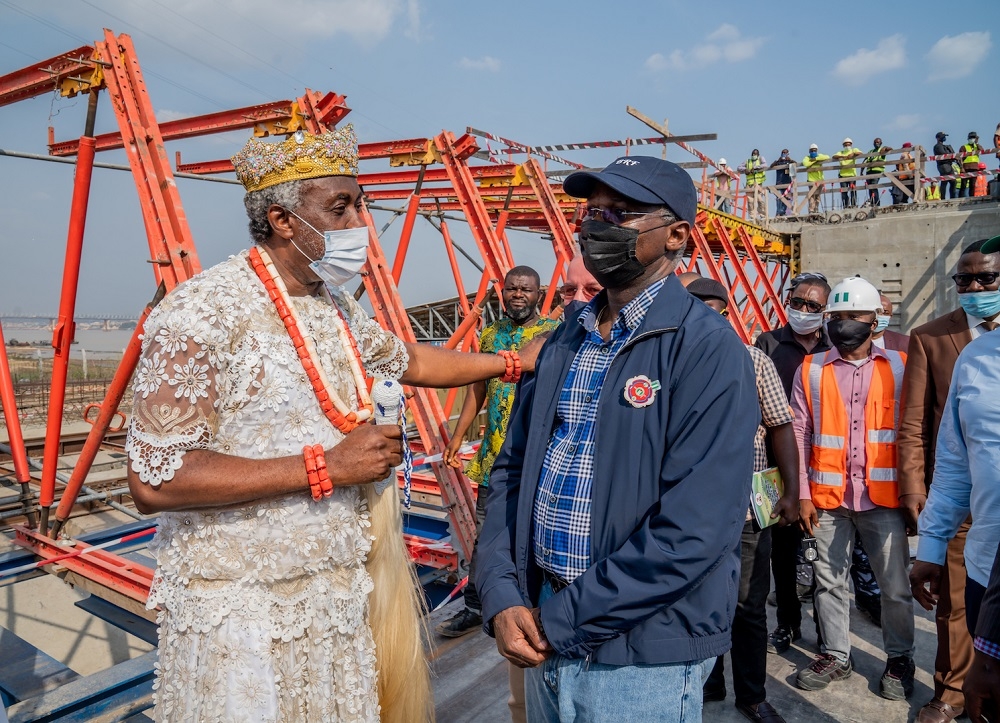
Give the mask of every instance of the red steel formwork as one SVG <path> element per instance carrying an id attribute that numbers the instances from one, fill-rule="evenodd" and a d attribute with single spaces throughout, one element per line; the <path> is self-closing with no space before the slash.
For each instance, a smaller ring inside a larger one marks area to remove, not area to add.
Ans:
<path id="1" fill-rule="evenodd" d="M 309 91 L 294 101 L 281 101 L 157 124 L 130 38 L 107 31 L 102 40 L 0 78 L 0 106 L 59 89 L 63 95 L 89 94 L 88 123 L 80 140 L 55 142 L 50 128 L 50 155 L 78 157 L 59 318 L 53 340 L 58 364 L 66 365 L 73 336 L 73 315 L 93 157 L 96 151 L 125 147 L 136 183 L 158 291 L 144 312 L 100 409 L 82 453 L 59 502 L 51 535 L 56 536 L 69 514 L 120 403 L 138 360 L 142 322 L 164 293 L 201 270 L 164 145 L 166 141 L 246 128 L 258 136 L 290 134 L 302 128 L 315 133 L 334 126 L 350 112 L 342 95 Z M 447 345 L 452 348 L 474 349 L 481 306 L 514 264 L 507 233 L 511 229 L 541 231 L 550 237 L 556 261 L 542 310 L 548 314 L 575 248 L 573 233 L 582 212 L 580 202 L 565 195 L 560 184 L 551 182 L 534 156 L 519 164 L 489 161 L 481 165 L 470 162 L 481 151 L 473 135 L 442 132 L 438 136 L 360 144 L 360 159 L 389 161 L 390 171 L 363 168 L 359 178 L 368 203 L 396 200 L 406 202 L 398 212 L 404 219 L 392 263 L 386 258 L 374 219 L 365 209 L 371 247 L 362 282 L 379 323 L 406 341 L 416 341 L 397 287 L 403 272 L 417 216 L 428 218 L 440 232 L 466 318 Z M 685 267 L 723 281 L 731 291 L 731 320 L 744 340 L 785 322 L 779 294 L 787 276 L 788 247 L 779 236 L 731 216 L 702 208 Z M 456 470 L 432 461 L 430 474 L 416 475 L 413 491 L 441 497 L 451 526 L 451 545 L 411 536 L 406 537 L 414 560 L 431 567 L 457 570 L 459 558 L 469 559 L 475 537 L 473 485 Z M 22 528 L 17 540 L 43 558 L 52 557 L 44 542 L 50 508 L 55 500 L 55 457 L 62 418 L 65 372 L 53 379 L 52 400 L 59 396 L 58 408 L 50 407 L 40 494 L 42 521 L 38 533 Z M 445 448 L 454 392 L 442 406 L 436 391 L 415 388 L 409 407 L 422 450 L 433 459 Z M 484 268 L 472 304 L 468 304 L 445 212 L 461 212 L 476 244 Z M 120 132 L 93 136 L 93 118 L 99 90 L 109 92 Z M 74 562 L 78 572 L 115 591 L 125 583 L 108 569 L 111 558 L 103 554 L 100 565 L 91 565 L 83 555 Z M 229 160 L 182 163 L 177 155 L 177 171 L 201 174 L 232 172 Z M 0 372 L 5 414 L 11 418 L 12 379 Z M 129 561 L 129 590 L 147 574 Z M 541 151 L 533 155 L 561 161 Z"/>

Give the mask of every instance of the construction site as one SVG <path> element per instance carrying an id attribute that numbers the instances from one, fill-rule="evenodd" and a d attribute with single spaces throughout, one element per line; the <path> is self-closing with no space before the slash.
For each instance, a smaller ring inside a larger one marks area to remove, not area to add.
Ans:
<path id="1" fill-rule="evenodd" d="M 50 244 L 64 255 L 58 313 L 35 321 L 11 314 L 0 320 L 0 391 L 4 426 L 0 440 L 0 696 L 9 721 L 151 721 L 157 637 L 156 611 L 145 608 L 156 565 L 146 547 L 157 529 L 157 517 L 137 512 L 126 479 L 125 439 L 145 320 L 164 296 L 203 270 L 197 243 L 202 231 L 190 224 L 183 202 L 207 184 L 237 184 L 229 157 L 239 148 L 219 144 L 219 157 L 194 158 L 171 147 L 182 140 L 234 132 L 276 141 L 298 132 L 321 133 L 351 122 L 350 100 L 333 89 L 308 89 L 297 97 L 158 122 L 132 37 L 106 29 L 100 39 L 15 70 L 0 68 L 0 109 L 47 94 L 77 100 L 79 134 L 58 138 L 50 127 L 47 150 L 0 148 L 0 167 L 12 174 L 19 164 L 66 164 L 73 173 L 73 196 L 57 200 L 69 223 L 65 239 Z M 505 136 L 504 129 L 451 128 L 430 136 L 362 141 L 358 149 L 369 244 L 361 283 L 350 290 L 379 325 L 401 339 L 475 353 L 483 326 L 503 316 L 499 286 L 517 262 L 515 244 L 528 244 L 553 259 L 539 314 L 558 318 L 560 293 L 586 210 L 584 202 L 565 193 L 561 181 L 572 171 L 589 168 L 587 150 L 615 148 L 622 155 L 666 156 L 690 171 L 699 195 L 696 223 L 678 272 L 695 271 L 726 286 L 731 325 L 744 343 L 787 324 L 785 301 L 789 280 L 803 270 L 822 269 L 831 280 L 861 273 L 900 308 L 891 328 L 904 332 L 957 306 L 953 287 L 944 283 L 965 246 L 1000 230 L 1000 202 L 995 171 L 986 172 L 990 195 L 941 201 L 925 198 L 939 158 L 917 145 L 914 178 L 900 179 L 893 162 L 910 149 L 889 150 L 883 169 L 859 168 L 858 185 L 904 194 L 905 204 L 839 208 L 838 163 L 830 162 L 825 182 L 806 181 L 806 169 L 790 163 L 791 184 L 746 186 L 744 177 L 703 151 L 716 133 L 675 133 L 658 111 L 622 107 L 619 138 L 539 146 Z M 444 618 L 459 598 L 476 537 L 476 484 L 441 460 L 465 396 L 462 389 L 435 391 L 414 387 L 407 404 L 409 441 L 414 456 L 410 505 L 404 512 L 405 540 L 428 600 L 430 627 Z M 84 320 L 77 303 L 81 275 L 86 275 L 85 238 L 89 201 L 108 175 L 132 177 L 134 197 L 118 200 L 139 210 L 148 247 L 147 264 L 120 273 L 149 277 L 147 305 L 85 322 L 128 335 L 121 354 L 81 356 L 74 339 Z M 852 621 L 858 670 L 872 673 L 808 699 L 794 688 L 794 669 L 813 653 L 811 630 L 792 657 L 768 657 L 770 696 L 789 721 L 909 721 L 932 685 L 934 618 L 918 610 L 918 694 L 907 704 L 886 708 L 864 688 L 882 666 L 879 630 L 865 620 Z M 491 638 L 479 633 L 430 646 L 438 721 L 508 721 L 506 665 Z M 448 263 L 422 285 L 433 288 L 434 300 L 414 302 L 399 290 L 410 269 L 432 246 Z M 730 705 L 706 704 L 705 721 L 741 720 Z M 51 338 L 50 350 L 7 345 L 14 332 L 21 339 Z M 114 132 L 95 133 L 97 114 L 116 123 Z M 124 151 L 127 164 L 101 162 L 106 151 Z M 765 194 L 767 214 L 755 214 L 758 194 Z M 462 452 L 469 459 L 479 438 L 473 434 Z M 478 271 L 470 285 L 469 264 Z"/>

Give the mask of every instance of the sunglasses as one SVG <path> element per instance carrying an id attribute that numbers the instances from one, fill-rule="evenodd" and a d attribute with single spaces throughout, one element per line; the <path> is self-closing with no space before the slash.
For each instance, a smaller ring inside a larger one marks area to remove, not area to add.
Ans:
<path id="1" fill-rule="evenodd" d="M 620 225 L 626 221 L 628 217 L 640 216 L 644 216 L 655 212 L 630 212 L 620 209 L 607 209 L 595 207 L 588 207 L 586 211 L 586 218 L 590 220 L 599 220 L 616 225 Z"/>
<path id="2" fill-rule="evenodd" d="M 1000 272 L 981 272 L 979 273 L 956 273 L 951 277 L 958 287 L 968 287 L 974 280 L 984 287 L 993 284 L 1000 276 Z"/>
<path id="3" fill-rule="evenodd" d="M 823 310 L 824 305 L 799 297 L 790 297 L 787 304 L 794 310 L 800 311 L 804 308 L 813 313 L 817 313 Z"/>

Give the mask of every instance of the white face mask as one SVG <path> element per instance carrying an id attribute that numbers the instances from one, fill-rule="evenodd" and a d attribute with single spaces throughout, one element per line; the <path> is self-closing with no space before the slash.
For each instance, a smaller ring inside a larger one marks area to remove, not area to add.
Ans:
<path id="1" fill-rule="evenodd" d="M 348 282 L 360 272 L 366 262 L 369 239 L 367 226 L 347 229 L 326 231 L 322 233 L 294 212 L 288 211 L 317 234 L 323 237 L 325 248 L 324 254 L 319 260 L 311 260 L 309 267 L 318 277 L 330 286 L 339 286 Z M 292 244 L 307 258 L 311 258 L 301 250 L 293 239 Z"/>
<path id="2" fill-rule="evenodd" d="M 824 316 L 823 312 L 811 313 L 788 308 L 787 313 L 788 322 L 794 332 L 803 335 L 809 334 L 819 329 L 822 325 Z"/>
<path id="3" fill-rule="evenodd" d="M 873 333 L 878 333 L 883 332 L 887 329 L 891 319 L 890 315 L 876 314 L 877 325 Z"/>

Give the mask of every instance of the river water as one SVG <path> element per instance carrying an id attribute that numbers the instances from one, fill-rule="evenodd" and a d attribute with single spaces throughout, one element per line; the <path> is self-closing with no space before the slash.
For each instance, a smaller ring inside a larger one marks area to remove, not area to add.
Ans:
<path id="1" fill-rule="evenodd" d="M 89 358 L 119 358 L 131 338 L 132 330 L 121 330 L 77 329 L 76 334 L 76 343 L 72 346 L 71 357 L 80 358 L 84 349 Z M 51 347 L 51 331 L 44 329 L 11 329 L 10 331 L 4 330 L 7 340 L 15 339 L 21 342 L 39 343 L 39 347 L 30 351 L 32 355 L 38 354 L 42 359 L 51 358 L 53 351 Z M 24 353 L 30 350 L 23 348 L 8 348 L 10 353 Z"/>

